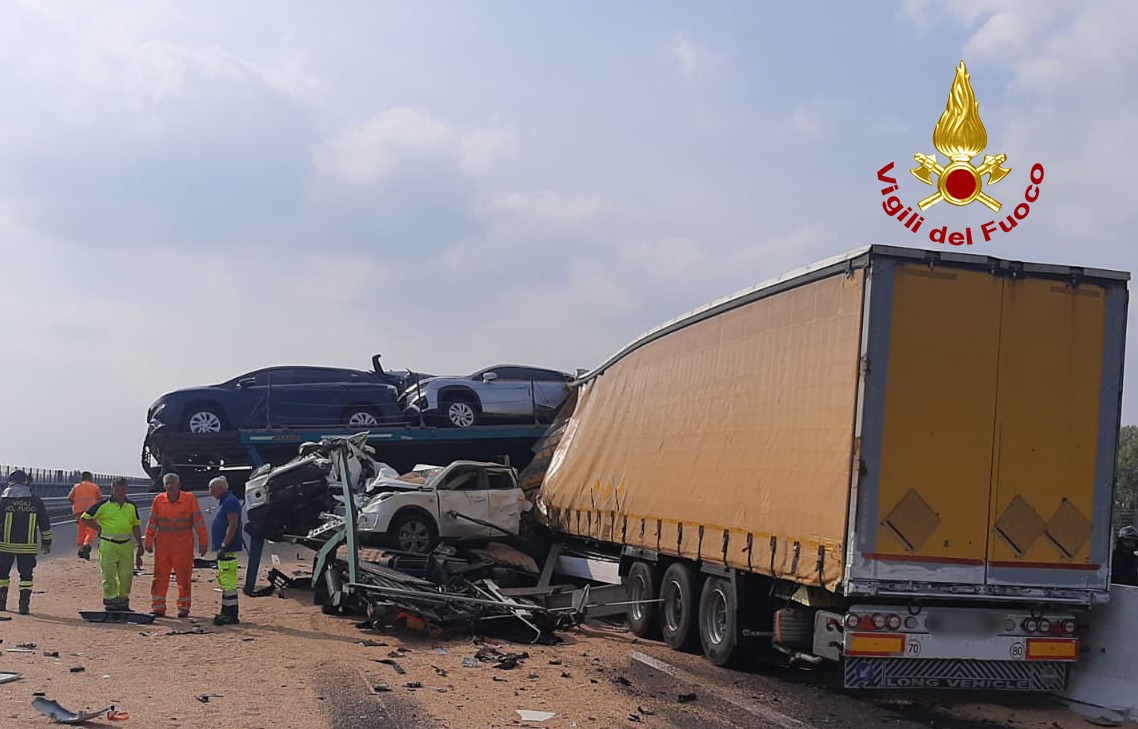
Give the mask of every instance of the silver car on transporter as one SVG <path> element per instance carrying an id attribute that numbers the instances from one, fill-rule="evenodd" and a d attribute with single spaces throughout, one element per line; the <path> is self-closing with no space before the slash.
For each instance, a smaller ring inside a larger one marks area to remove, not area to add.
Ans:
<path id="1" fill-rule="evenodd" d="M 420 420 L 426 423 L 461 428 L 482 424 L 503 423 L 550 422 L 569 394 L 569 383 L 575 378 L 571 374 L 549 369 L 515 365 L 498 365 L 482 369 L 464 377 L 435 377 L 421 380 L 408 387 L 400 397 L 400 404 L 411 423 Z"/>

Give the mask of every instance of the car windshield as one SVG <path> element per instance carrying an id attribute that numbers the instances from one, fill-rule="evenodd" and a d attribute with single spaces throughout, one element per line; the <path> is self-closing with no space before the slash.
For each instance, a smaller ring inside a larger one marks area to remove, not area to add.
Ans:
<path id="1" fill-rule="evenodd" d="M 417 469 L 411 472 L 399 476 L 397 480 L 415 484 L 423 484 L 432 478 L 442 470 L 442 467 L 428 467 L 430 468 Z"/>

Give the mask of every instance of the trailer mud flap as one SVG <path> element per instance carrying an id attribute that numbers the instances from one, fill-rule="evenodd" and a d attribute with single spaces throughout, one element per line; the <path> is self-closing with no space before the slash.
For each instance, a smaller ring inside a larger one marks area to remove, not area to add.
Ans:
<path id="1" fill-rule="evenodd" d="M 862 658 L 845 658 L 844 671 L 844 687 L 854 689 L 954 689 L 1026 691 L 1035 692 L 1060 692 L 1066 687 L 1069 665 L 1061 662 L 1039 661 L 983 661 L 959 659 L 926 659 Z"/>

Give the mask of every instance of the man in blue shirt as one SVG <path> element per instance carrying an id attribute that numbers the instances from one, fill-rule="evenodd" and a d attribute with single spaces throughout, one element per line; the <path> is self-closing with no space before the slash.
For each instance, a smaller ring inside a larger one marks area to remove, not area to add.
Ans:
<path id="1" fill-rule="evenodd" d="M 243 548 L 241 525 L 241 503 L 229 490 L 226 478 L 222 476 L 210 480 L 209 487 L 211 496 L 217 500 L 218 504 L 211 527 L 211 541 L 213 549 L 217 552 L 217 572 L 218 582 L 222 591 L 221 612 L 212 620 L 215 625 L 239 624 L 237 577 L 238 562 L 237 555 Z"/>

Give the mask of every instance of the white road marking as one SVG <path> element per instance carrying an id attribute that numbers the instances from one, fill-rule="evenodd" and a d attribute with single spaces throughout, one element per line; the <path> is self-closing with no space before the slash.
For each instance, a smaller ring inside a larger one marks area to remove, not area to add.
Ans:
<path id="1" fill-rule="evenodd" d="M 785 729 L 814 729 L 813 726 L 763 705 L 733 695 L 728 691 L 707 685 L 697 677 L 677 667 L 640 652 L 633 651 L 629 659 L 681 681 L 698 686 L 702 691 L 712 694 L 718 699 Z"/>

